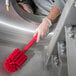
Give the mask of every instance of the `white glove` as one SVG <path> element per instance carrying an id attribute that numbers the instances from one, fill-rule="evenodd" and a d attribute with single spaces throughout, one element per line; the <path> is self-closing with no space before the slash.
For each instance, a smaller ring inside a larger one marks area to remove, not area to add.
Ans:
<path id="1" fill-rule="evenodd" d="M 44 18 L 42 22 L 36 30 L 35 35 L 34 33 L 34 37 L 38 31 L 38 35 L 36 43 L 37 42 L 39 42 L 41 38 L 42 38 L 47 35 L 49 31 L 49 27 L 53 26 L 52 25 L 51 19 L 50 21 L 47 17 L 45 18 Z"/>

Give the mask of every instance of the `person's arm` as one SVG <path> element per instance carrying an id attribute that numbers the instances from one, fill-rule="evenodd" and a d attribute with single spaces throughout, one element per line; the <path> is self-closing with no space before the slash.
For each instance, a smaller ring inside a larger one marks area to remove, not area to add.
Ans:
<path id="1" fill-rule="evenodd" d="M 34 34 L 35 36 L 38 31 L 38 34 L 37 41 L 38 43 L 40 39 L 47 35 L 49 31 L 49 27 L 51 27 L 54 22 L 60 14 L 60 12 L 59 8 L 55 7 L 57 6 L 52 6 L 52 8 L 49 14 L 47 14 L 49 15 L 45 17 L 42 22 L 36 30 L 35 34 Z"/>
<path id="2" fill-rule="evenodd" d="M 55 6 L 52 6 L 51 10 L 47 17 L 50 21 L 51 19 L 51 21 L 53 24 L 56 19 L 60 14 L 60 9 Z"/>
<path id="3" fill-rule="evenodd" d="M 53 26 L 52 25 L 61 13 L 63 9 L 66 2 L 64 1 L 66 0 L 55 0 L 55 2 L 54 2 L 50 12 L 49 12 L 48 16 L 45 17 L 42 22 L 37 29 L 35 33 L 36 34 L 38 32 L 37 42 L 39 42 L 40 38 L 42 38 L 46 35 L 48 34 L 49 28 L 49 27 Z"/>

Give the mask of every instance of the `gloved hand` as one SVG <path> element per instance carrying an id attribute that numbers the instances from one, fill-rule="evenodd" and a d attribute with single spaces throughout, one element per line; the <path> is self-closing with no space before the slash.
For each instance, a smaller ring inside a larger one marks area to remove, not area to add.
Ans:
<path id="1" fill-rule="evenodd" d="M 53 26 L 52 25 L 51 19 L 50 21 L 47 17 L 45 18 L 44 18 L 42 22 L 36 30 L 35 35 L 34 33 L 34 37 L 38 31 L 38 35 L 36 43 L 37 41 L 38 43 L 40 39 L 47 35 L 49 31 L 49 27 Z"/>

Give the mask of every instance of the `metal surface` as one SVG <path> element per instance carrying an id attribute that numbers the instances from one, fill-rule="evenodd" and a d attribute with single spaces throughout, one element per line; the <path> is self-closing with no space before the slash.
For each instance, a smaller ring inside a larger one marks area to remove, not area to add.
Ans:
<path id="1" fill-rule="evenodd" d="M 68 72 L 68 76 L 76 76 L 76 70 L 75 72 L 76 68 L 75 65 L 76 67 L 76 11 L 75 2 L 74 2 L 69 13 L 65 23 L 66 27 L 65 28 L 66 42 L 66 44 L 67 48 L 66 46 L 67 54 L 67 58 Z M 71 28 L 70 30 L 68 29 Z M 69 36 L 70 35 L 72 36 Z M 75 1 L 76 1 L 76 0 L 75 0 Z"/>
<path id="2" fill-rule="evenodd" d="M 50 76 L 52 73 L 51 72 L 46 70 L 47 71 L 44 70 L 43 65 L 43 57 L 41 51 L 33 50 L 29 50 L 28 54 L 27 54 L 29 57 L 28 61 L 21 67 L 23 68 L 19 68 L 21 69 L 15 73 L 9 73 L 4 69 L 4 65 L 3 64 L 6 58 L 14 49 L 15 48 L 3 46 L 0 46 L 0 76 Z M 30 51 L 31 51 L 31 52 L 30 53 Z"/>
<path id="3" fill-rule="evenodd" d="M 51 60 L 52 58 L 52 54 L 53 56 L 56 55 L 59 57 L 60 65 L 57 67 L 60 67 L 58 71 L 59 71 L 58 74 L 59 72 L 58 76 L 75 76 L 76 74 L 75 70 L 76 71 L 75 65 L 76 67 L 76 58 L 75 60 L 76 56 L 76 52 L 75 54 L 76 47 L 75 44 L 76 46 L 75 40 L 76 42 L 75 35 L 76 33 L 74 33 L 76 29 L 75 30 L 76 20 L 76 15 L 75 17 L 76 13 L 75 0 L 68 0 L 63 11 L 59 21 L 56 28 L 53 36 L 51 40 L 50 41 L 50 42 L 47 54 L 46 62 L 46 66 L 48 66 L 49 62 L 51 62 L 50 58 Z M 65 48 L 66 46 L 66 54 L 62 54 L 62 55 L 61 57 L 60 52 L 63 53 L 64 52 L 64 48 L 63 50 L 61 46 L 60 47 L 61 42 L 65 42 L 66 43 Z M 73 29 L 70 29 L 70 32 L 67 34 L 68 29 L 66 29 L 65 33 L 64 30 L 64 26 L 67 26 L 69 24 L 70 25 L 74 25 Z M 66 33 L 66 38 L 65 36 Z"/>
<path id="4" fill-rule="evenodd" d="M 40 22 L 41 22 L 41 21 L 43 17 L 44 16 L 39 16 L 32 13 L 28 13 L 24 11 L 24 10 L 19 7 L 16 1 L 17 0 L 11 0 L 11 3 L 16 12 L 24 19 L 29 21 Z"/>
<path id="5" fill-rule="evenodd" d="M 58 51 L 59 63 L 59 76 L 68 76 L 67 61 L 66 48 L 66 43 L 62 41 L 57 43 L 58 45 Z"/>
<path id="6" fill-rule="evenodd" d="M 73 25 L 69 26 L 69 27 L 65 27 L 66 37 L 67 50 L 67 54 L 68 68 L 68 72 L 69 76 L 75 76 L 76 74 L 76 70 L 75 72 L 76 68 L 75 66 L 76 64 L 76 57 L 75 59 L 76 55 L 76 45 L 75 47 L 76 43 L 76 24 L 74 27 L 73 26 Z M 74 36 L 73 37 L 69 37 L 70 32 L 73 32 Z M 69 31 L 69 28 L 72 27 L 73 27 L 73 29 L 74 30 Z"/>
<path id="7" fill-rule="evenodd" d="M 18 48 L 23 49 L 23 48 L 32 38 L 36 28 L 38 27 L 38 23 L 36 23 L 33 19 L 33 23 L 31 19 L 29 23 L 29 19 L 27 20 L 28 19 L 24 20 L 16 11 L 18 11 L 14 9 L 11 3 L 10 6 L 10 11 L 8 12 L 6 11 L 5 4 L 5 0 L 0 0 L 0 76 L 48 76 L 52 75 L 52 71 L 51 73 L 50 70 L 46 70 L 44 69 L 45 51 L 46 51 L 44 47 L 47 47 L 52 34 L 54 33 L 50 33 L 46 38 L 42 40 L 37 44 L 32 47 L 27 53 L 28 58 L 29 57 L 27 61 L 18 72 L 14 73 L 8 73 L 4 68 L 4 62 L 5 60 L 8 56 L 14 49 L 18 47 Z M 26 17 L 25 14 L 24 16 Z M 31 17 L 32 19 L 32 16 Z"/>
<path id="8" fill-rule="evenodd" d="M 35 22 L 31 22 L 33 21 L 29 22 L 25 20 L 20 16 L 19 16 L 13 8 L 11 4 L 10 8 L 10 12 L 7 12 L 5 8 L 4 2 L 3 0 L 1 3 L 0 1 L 1 5 L 0 3 L 0 10 L 1 8 L 0 13 L 0 33 L 1 31 L 0 36 L 0 41 L 1 41 L 0 45 L 1 43 L 4 44 L 2 43 L 6 44 L 4 42 L 8 42 L 7 43 L 6 45 L 11 46 L 12 44 L 14 44 L 12 45 L 17 47 L 18 45 L 19 44 L 20 46 L 20 43 L 23 47 L 23 44 L 27 44 L 29 40 L 31 40 L 36 28 L 38 27 L 38 24 Z M 45 38 L 45 40 L 40 42 L 38 45 L 40 44 L 41 45 L 45 45 L 46 44 L 47 46 L 47 42 L 48 43 L 50 39 L 52 34 L 53 34 L 53 32 L 49 34 L 47 38 Z M 17 45 L 17 46 L 15 45 L 16 43 Z M 2 6 L 3 4 L 4 6 Z M 3 41 L 3 43 L 1 42 Z"/>
<path id="9" fill-rule="evenodd" d="M 63 30 L 65 29 L 63 29 L 65 24 L 65 22 L 69 13 L 74 2 L 74 0 L 68 0 L 63 11 L 59 21 L 57 25 L 53 36 L 51 40 L 50 41 L 48 49 L 48 53 L 47 51 L 48 54 L 46 64 L 47 66 L 50 59 L 51 55 L 54 51 L 54 49 L 55 51 L 57 46 L 56 45 L 58 40 L 61 41 L 59 40 L 64 40 L 64 39 L 64 35 L 65 37 L 64 32 Z M 63 35 L 63 36 L 61 35 L 62 33 Z M 66 10 L 67 10 L 67 11 L 66 12 Z"/>
<path id="10" fill-rule="evenodd" d="M 5 6 L 5 2 L 4 0 L 0 0 L 0 76 L 74 76 L 76 75 L 75 70 L 76 72 L 75 64 L 76 66 L 76 61 L 75 56 L 76 58 L 75 51 L 75 42 L 76 40 L 74 39 L 75 33 L 71 30 L 75 30 L 76 29 L 69 28 L 69 34 L 67 27 L 66 27 L 64 31 L 64 26 L 66 26 L 69 24 L 76 25 L 76 19 L 75 15 L 76 13 L 76 9 L 75 5 L 76 3 L 74 1 L 76 0 L 68 0 L 63 11 L 58 23 L 54 32 L 50 32 L 49 35 L 38 43 L 32 46 L 32 48 L 28 50 L 27 55 L 29 57 L 27 61 L 22 67 L 22 68 L 15 73 L 8 73 L 4 68 L 4 64 L 3 64 L 6 58 L 14 49 L 18 47 L 18 48 L 23 49 L 23 48 L 32 38 L 36 28 L 38 27 L 39 23 L 40 22 L 41 22 L 42 17 L 32 14 L 29 14 L 23 11 L 17 4 L 15 0 L 11 0 L 10 5 L 10 10 L 11 11 L 7 12 Z M 48 43 L 49 44 L 49 48 L 48 45 Z M 72 47 L 71 45 L 72 42 Z M 67 66 L 68 64 L 68 68 Z M 50 42 L 50 45 L 49 43 Z"/>

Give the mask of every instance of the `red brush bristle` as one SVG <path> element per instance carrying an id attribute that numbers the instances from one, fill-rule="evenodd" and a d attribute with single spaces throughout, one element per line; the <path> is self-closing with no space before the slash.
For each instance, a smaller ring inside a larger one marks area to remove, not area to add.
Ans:
<path id="1" fill-rule="evenodd" d="M 22 65 L 27 59 L 27 56 L 17 48 L 17 49 L 14 50 L 9 56 L 4 63 L 4 68 L 9 72 L 16 72 Z"/>
<path id="2" fill-rule="evenodd" d="M 4 64 L 5 69 L 9 72 L 14 72 L 18 70 L 27 59 L 27 56 L 23 53 L 25 52 L 30 48 L 37 39 L 37 38 L 38 32 L 35 36 L 27 45 L 21 52 L 18 48 L 13 51 L 6 60 Z"/>

